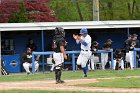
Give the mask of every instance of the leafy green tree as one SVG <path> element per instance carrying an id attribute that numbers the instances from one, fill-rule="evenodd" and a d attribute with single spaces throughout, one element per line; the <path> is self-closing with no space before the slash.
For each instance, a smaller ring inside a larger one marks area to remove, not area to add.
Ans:
<path id="1" fill-rule="evenodd" d="M 55 11 L 58 21 L 88 21 L 92 21 L 93 19 L 93 0 L 51 0 L 50 7 Z M 140 0 L 99 0 L 100 4 L 100 9 L 99 7 L 100 13 L 100 20 L 140 20 Z M 78 6 L 77 8 L 77 4 L 78 2 Z"/>

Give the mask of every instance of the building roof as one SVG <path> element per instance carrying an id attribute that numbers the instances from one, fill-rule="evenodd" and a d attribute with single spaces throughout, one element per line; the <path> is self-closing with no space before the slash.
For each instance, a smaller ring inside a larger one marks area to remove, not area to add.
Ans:
<path id="1" fill-rule="evenodd" d="M 0 26 L 0 31 L 21 31 L 36 30 L 52 30 L 56 27 L 60 27 L 59 26 L 64 28 L 65 29 L 79 29 L 83 28 L 92 29 L 110 28 L 139 28 L 140 26 L 140 20 L 121 20 L 119 21 L 88 21 L 72 22 L 42 22 L 26 23 L 1 23 Z"/>

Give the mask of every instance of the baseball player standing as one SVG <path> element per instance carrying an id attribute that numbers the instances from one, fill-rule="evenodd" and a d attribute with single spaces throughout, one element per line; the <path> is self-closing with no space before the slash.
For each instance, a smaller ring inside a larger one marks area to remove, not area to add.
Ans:
<path id="1" fill-rule="evenodd" d="M 131 39 L 132 41 L 132 35 L 129 34 L 128 37 L 124 42 L 125 55 L 125 59 L 124 57 L 125 61 L 126 62 L 130 62 L 129 50 L 130 46 L 129 47 L 130 43 Z"/>
<path id="2" fill-rule="evenodd" d="M 99 43 L 96 41 L 94 41 L 91 46 L 91 49 L 92 53 L 91 57 L 89 61 L 88 68 L 88 70 L 95 70 L 95 65 L 94 67 L 95 62 L 94 62 L 97 49 L 98 51 L 98 47 Z"/>
<path id="3" fill-rule="evenodd" d="M 56 84 L 60 83 L 64 83 L 65 82 L 61 80 L 61 76 L 62 70 L 61 72 L 62 68 L 62 64 L 64 61 L 65 58 L 67 61 L 67 56 L 65 52 L 65 44 L 66 46 L 65 42 L 65 38 L 64 40 L 65 34 L 64 29 L 60 27 L 56 27 L 55 30 L 55 35 L 53 41 L 54 46 L 53 47 L 54 52 L 53 55 L 54 64 L 55 68 L 54 67 L 55 71 Z"/>
<path id="4" fill-rule="evenodd" d="M 129 34 L 127 39 L 125 40 L 124 44 L 125 52 L 128 53 L 129 53 L 129 46 L 130 48 L 129 44 L 132 39 L 132 35 Z"/>
<path id="5" fill-rule="evenodd" d="M 80 31 L 80 35 L 82 36 L 74 35 L 73 33 L 73 38 L 75 39 L 77 43 L 81 43 L 81 51 L 79 56 L 78 57 L 77 61 L 77 65 L 81 65 L 82 69 L 83 67 L 84 77 L 87 77 L 87 72 L 88 68 L 87 67 L 87 63 L 91 55 L 91 50 L 90 52 L 91 48 L 91 38 L 89 34 L 88 36 L 88 32 L 86 28 L 82 28 Z"/>
<path id="6" fill-rule="evenodd" d="M 101 53 L 101 57 L 102 69 L 105 70 L 105 66 L 108 61 L 108 53 Z M 112 46 L 112 40 L 110 39 L 106 39 L 108 40 L 104 43 L 103 48 L 103 50 L 110 50 Z"/>
<path id="7" fill-rule="evenodd" d="M 133 70 L 134 66 L 134 48 L 140 47 L 139 46 L 139 40 L 137 38 L 138 35 L 137 34 L 133 34 L 132 37 L 132 38 L 129 43 L 130 48 L 129 46 L 129 52 L 130 62 L 131 70 Z"/>

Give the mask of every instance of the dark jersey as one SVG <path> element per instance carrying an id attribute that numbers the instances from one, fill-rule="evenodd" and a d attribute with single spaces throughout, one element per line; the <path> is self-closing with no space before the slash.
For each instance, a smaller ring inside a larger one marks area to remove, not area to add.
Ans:
<path id="1" fill-rule="evenodd" d="M 133 48 L 138 48 L 139 46 L 139 40 L 131 40 L 129 43 L 129 50 L 131 51 L 135 49 Z M 131 47 L 132 47 L 132 48 L 131 49 Z"/>
<path id="2" fill-rule="evenodd" d="M 130 41 L 128 38 L 127 40 L 125 40 L 124 44 L 124 48 L 126 52 L 129 52 L 129 49 L 130 45 L 129 47 Z"/>
<path id="3" fill-rule="evenodd" d="M 24 55 L 23 53 L 22 60 L 24 62 L 32 63 L 32 54 L 29 54 L 25 53 Z"/>
<path id="4" fill-rule="evenodd" d="M 103 45 L 103 49 L 111 49 L 112 45 L 113 44 L 105 43 Z"/>
<path id="5" fill-rule="evenodd" d="M 63 38 L 59 38 L 54 40 L 53 41 L 53 50 L 56 52 L 61 52 L 60 47 L 60 46 L 64 46 L 65 48 L 65 40 Z"/>
<path id="6" fill-rule="evenodd" d="M 93 44 L 92 49 L 92 51 L 97 51 L 98 47 L 99 46 L 94 46 Z"/>
<path id="7" fill-rule="evenodd" d="M 99 43 L 98 42 L 94 42 L 93 44 L 92 42 L 91 49 L 93 52 L 94 52 L 98 50 L 98 47 Z"/>
<path id="8" fill-rule="evenodd" d="M 98 45 L 96 44 L 92 44 L 91 47 L 92 52 L 93 51 L 97 51 L 98 47 Z"/>
<path id="9" fill-rule="evenodd" d="M 122 59 L 123 57 L 123 53 L 122 52 L 120 53 L 115 53 L 114 58 L 117 59 Z"/>

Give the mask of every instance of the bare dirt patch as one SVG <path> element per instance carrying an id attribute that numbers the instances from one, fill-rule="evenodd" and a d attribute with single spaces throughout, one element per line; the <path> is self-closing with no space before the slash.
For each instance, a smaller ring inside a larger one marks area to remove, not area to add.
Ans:
<path id="1" fill-rule="evenodd" d="M 15 89 L 18 90 L 16 89 L 21 90 L 54 90 L 69 91 L 82 91 L 97 92 L 97 91 L 100 92 L 115 92 L 119 93 L 122 92 L 133 93 L 135 92 L 140 93 L 140 89 L 138 88 L 130 88 L 132 89 L 128 88 L 110 88 L 94 87 L 89 87 L 75 86 L 73 85 L 79 84 L 83 84 L 92 83 L 99 82 L 95 79 L 78 79 L 74 80 L 65 80 L 66 83 L 62 84 L 55 84 L 55 81 L 54 80 L 50 80 L 36 81 L 28 81 L 12 82 L 6 82 L 0 83 L 0 90 L 9 90 L 13 89 L 11 90 Z M 127 77 L 125 78 L 129 78 L 131 77 Z M 110 78 L 105 78 L 108 79 Z"/>

